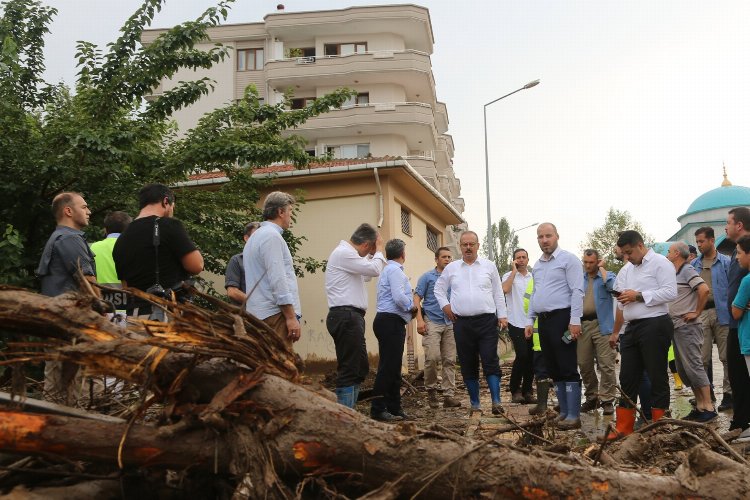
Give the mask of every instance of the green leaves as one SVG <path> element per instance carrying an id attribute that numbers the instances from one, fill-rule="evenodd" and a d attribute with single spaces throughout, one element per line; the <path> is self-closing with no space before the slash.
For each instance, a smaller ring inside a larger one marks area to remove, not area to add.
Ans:
<path id="1" fill-rule="evenodd" d="M 581 251 L 591 248 L 597 250 L 607 263 L 607 269 L 616 272 L 622 268 L 623 263 L 616 260 L 613 249 L 621 232 L 627 230 L 636 230 L 642 235 L 647 246 L 654 243 L 653 237 L 646 233 L 641 224 L 633 219 L 631 214 L 626 210 L 618 210 L 611 206 L 605 217 L 604 223 L 586 235 L 586 239 L 580 246 Z"/>

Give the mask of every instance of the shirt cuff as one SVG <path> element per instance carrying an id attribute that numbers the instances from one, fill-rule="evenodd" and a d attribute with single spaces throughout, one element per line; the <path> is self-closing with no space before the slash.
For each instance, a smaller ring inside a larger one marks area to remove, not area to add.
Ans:
<path id="1" fill-rule="evenodd" d="M 288 305 L 293 305 L 294 303 L 294 296 L 292 293 L 288 293 L 280 296 L 276 298 L 276 304 L 277 306 Z"/>
<path id="2" fill-rule="evenodd" d="M 640 292 L 643 298 L 643 303 L 647 305 L 650 305 L 650 303 L 653 299 L 654 292 L 652 290 L 648 290 L 646 291 Z"/>
<path id="3" fill-rule="evenodd" d="M 581 325 L 581 319 L 580 317 L 576 318 L 571 316 L 569 324 L 574 325 Z"/>

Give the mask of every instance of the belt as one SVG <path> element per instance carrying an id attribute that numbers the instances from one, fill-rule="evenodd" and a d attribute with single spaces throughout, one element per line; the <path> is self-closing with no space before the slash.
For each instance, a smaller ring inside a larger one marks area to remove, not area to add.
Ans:
<path id="1" fill-rule="evenodd" d="M 551 310 L 553 311 L 538 312 L 537 315 L 538 318 L 545 319 L 549 318 L 555 315 L 564 312 L 568 312 L 566 313 L 570 314 L 570 308 L 560 308 L 562 309 Z"/>
<path id="2" fill-rule="evenodd" d="M 334 306 L 329 308 L 330 311 L 340 310 L 345 311 L 350 311 L 359 314 L 364 317 L 366 313 L 366 311 L 360 308 L 359 308 L 352 306 Z"/>
<path id="3" fill-rule="evenodd" d="M 495 313 L 484 313 L 482 314 L 474 315 L 470 316 L 466 316 L 456 315 L 456 318 L 468 320 L 469 319 L 474 319 L 481 318 L 489 316 L 495 316 Z"/>
<path id="4" fill-rule="evenodd" d="M 628 323 L 631 325 L 636 325 L 647 321 L 661 319 L 665 318 L 669 318 L 669 314 L 660 315 L 660 316 L 645 318 L 629 320 Z"/>
<path id="5" fill-rule="evenodd" d="M 596 314 L 592 314 L 594 315 L 586 315 L 581 317 L 581 321 L 590 321 L 597 320 L 598 318 Z"/>

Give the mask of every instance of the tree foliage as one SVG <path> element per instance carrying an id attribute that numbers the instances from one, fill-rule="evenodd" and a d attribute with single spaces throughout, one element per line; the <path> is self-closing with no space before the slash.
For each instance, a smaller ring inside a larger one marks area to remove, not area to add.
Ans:
<path id="1" fill-rule="evenodd" d="M 626 230 L 634 230 L 639 232 L 643 237 L 646 245 L 651 245 L 654 241 L 653 237 L 646 233 L 641 224 L 633 219 L 631 214 L 626 210 L 620 210 L 610 207 L 605 217 L 604 223 L 587 234 L 585 240 L 580 246 L 581 251 L 591 248 L 597 250 L 607 263 L 607 268 L 612 271 L 618 272 L 623 264 L 615 259 L 614 248 L 620 233 Z"/>
<path id="2" fill-rule="evenodd" d="M 519 241 L 518 237 L 506 218 L 502 217 L 499 222 L 492 224 L 489 238 L 485 236 L 482 246 L 483 255 L 488 256 L 491 247 L 495 264 L 501 276 L 511 269 L 511 263 L 513 251 L 518 247 Z"/>
<path id="3" fill-rule="evenodd" d="M 225 20 L 232 0 L 223 0 L 196 18 L 167 30 L 146 47 L 139 43 L 144 29 L 151 25 L 164 0 L 146 0 L 124 24 L 117 39 L 104 49 L 85 41 L 78 42 L 76 60 L 79 71 L 74 89 L 46 84 L 41 77 L 44 70 L 44 38 L 57 11 L 38 0 L 10 0 L 3 2 L 0 23 L 0 181 L 0 228 L 14 239 L 0 246 L 0 260 L 21 259 L 14 275 L 0 269 L 0 283 L 15 279 L 33 287 L 33 272 L 45 241 L 55 225 L 49 210 L 52 197 L 65 190 L 81 191 L 93 212 L 88 232 L 90 242 L 102 238 L 102 219 L 112 209 L 137 214 L 136 192 L 144 183 L 159 182 L 179 187 L 176 216 L 182 220 L 204 255 L 207 269 L 223 275 L 225 259 L 241 249 L 241 231 L 249 220 L 258 219 L 254 207 L 264 180 L 252 177 L 252 168 L 282 161 L 304 166 L 310 161 L 300 137 L 281 133 L 295 127 L 309 118 L 340 106 L 352 93 L 345 88 L 317 99 L 311 107 L 288 112 L 288 101 L 273 105 L 261 104 L 256 90 L 250 86 L 242 100 L 206 114 L 195 128 L 178 137 L 172 115 L 174 111 L 189 106 L 211 91 L 214 82 L 207 78 L 179 82 L 174 88 L 156 96 L 150 93 L 162 80 L 176 76 L 178 70 L 196 70 L 197 74 L 228 57 L 228 49 L 218 44 L 206 48 L 208 30 Z M 209 189 L 182 189 L 193 172 L 221 170 L 229 181 Z M 317 263 L 298 257 L 299 269 L 315 270 Z M 296 250 L 303 239 L 286 234 Z"/>

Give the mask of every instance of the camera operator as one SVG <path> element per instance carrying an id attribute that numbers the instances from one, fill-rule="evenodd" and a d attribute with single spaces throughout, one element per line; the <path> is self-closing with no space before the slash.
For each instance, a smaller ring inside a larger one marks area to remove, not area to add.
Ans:
<path id="1" fill-rule="evenodd" d="M 113 250 L 113 256 L 118 274 L 124 286 L 130 286 L 155 295 L 166 295 L 163 290 L 173 288 L 191 276 L 200 273 L 203 269 L 204 262 L 201 254 L 186 232 L 181 222 L 173 217 L 175 205 L 175 195 L 167 186 L 160 184 L 148 184 L 139 191 L 139 215 L 118 239 Z M 150 303 L 137 299 L 132 299 L 128 306 L 128 315 L 146 319 L 153 313 Z"/>

